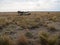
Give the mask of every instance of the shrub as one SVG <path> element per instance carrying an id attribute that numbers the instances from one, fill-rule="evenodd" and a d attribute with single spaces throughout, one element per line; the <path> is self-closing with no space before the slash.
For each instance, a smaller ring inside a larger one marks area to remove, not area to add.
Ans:
<path id="1" fill-rule="evenodd" d="M 48 19 L 51 20 L 55 22 L 56 20 L 57 22 L 57 16 L 53 16 Z"/>
<path id="2" fill-rule="evenodd" d="M 47 13 L 50 14 L 50 12 Z"/>
<path id="3" fill-rule="evenodd" d="M 0 27 L 1 31 L 3 28 L 1 25 Z"/>
<path id="4" fill-rule="evenodd" d="M 55 27 L 52 26 L 48 28 L 50 28 L 50 30 L 56 30 Z"/>
<path id="5" fill-rule="evenodd" d="M 40 33 L 39 37 L 41 44 L 42 45 L 57 45 L 58 43 L 57 44 L 58 38 L 58 36 L 56 35 L 52 35 L 52 36 L 48 34 L 50 33 L 45 32 L 41 32 L 43 33 Z"/>
<path id="6" fill-rule="evenodd" d="M 48 44 L 51 45 L 57 45 L 58 37 L 59 36 L 50 36 L 48 40 Z"/>
<path id="7" fill-rule="evenodd" d="M 31 26 L 27 28 L 29 29 L 34 29 L 39 28 L 39 25 L 31 25 Z"/>
<path id="8" fill-rule="evenodd" d="M 57 16 L 53 16 L 52 18 L 52 22 L 53 20 L 54 22 L 57 21 Z"/>
<path id="9" fill-rule="evenodd" d="M 60 33 L 58 33 L 58 40 L 59 38 L 58 43 L 59 45 L 60 43 Z"/>
<path id="10" fill-rule="evenodd" d="M 10 39 L 9 36 L 4 35 L 0 35 L 0 45 L 13 45 L 13 41 L 12 43 L 11 37 Z"/>
<path id="11" fill-rule="evenodd" d="M 17 45 L 28 45 L 28 41 L 25 35 L 21 35 L 17 40 Z"/>
<path id="12" fill-rule="evenodd" d="M 31 32 L 26 32 L 26 34 L 25 35 L 30 38 L 34 37 L 33 36 Z"/>
<path id="13" fill-rule="evenodd" d="M 55 26 L 51 25 L 48 25 L 48 29 L 51 31 L 56 31 L 56 30 Z"/>
<path id="14" fill-rule="evenodd" d="M 48 34 L 47 32 L 40 32 L 39 37 L 40 41 L 42 45 L 47 45 L 48 44 L 48 40 L 47 40 L 49 35 Z"/>

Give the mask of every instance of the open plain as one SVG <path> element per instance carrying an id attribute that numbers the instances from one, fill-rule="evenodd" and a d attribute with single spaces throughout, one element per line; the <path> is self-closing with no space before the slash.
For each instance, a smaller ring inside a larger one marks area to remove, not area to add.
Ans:
<path id="1" fill-rule="evenodd" d="M 20 15 L 16 12 L 0 12 L 0 45 L 60 45 L 60 12 L 31 12 L 30 11 L 31 15 Z"/>

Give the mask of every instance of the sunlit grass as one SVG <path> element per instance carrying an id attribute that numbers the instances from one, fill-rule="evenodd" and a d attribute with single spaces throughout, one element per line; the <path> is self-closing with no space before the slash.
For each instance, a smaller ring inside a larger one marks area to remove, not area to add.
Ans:
<path id="1" fill-rule="evenodd" d="M 41 33 L 40 31 L 39 37 L 41 45 L 58 45 L 57 40 L 58 42 L 59 37 L 58 39 L 59 36 L 55 35 L 52 35 L 52 36 L 48 34 L 50 33 L 42 31 Z"/>

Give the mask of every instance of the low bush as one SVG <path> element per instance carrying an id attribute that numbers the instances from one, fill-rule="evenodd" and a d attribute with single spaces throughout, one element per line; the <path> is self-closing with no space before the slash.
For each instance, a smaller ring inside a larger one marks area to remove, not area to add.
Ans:
<path id="1" fill-rule="evenodd" d="M 49 25 L 46 27 L 50 30 L 48 31 L 56 31 L 56 30 L 55 26 L 51 25 Z"/>
<path id="2" fill-rule="evenodd" d="M 43 33 L 40 33 L 39 37 L 41 44 L 42 45 L 58 45 L 57 41 L 58 43 L 58 36 L 56 35 L 51 35 L 53 36 L 49 35 L 48 31 L 47 33 L 45 32 L 41 32 Z"/>
<path id="3" fill-rule="evenodd" d="M 57 45 L 58 37 L 59 36 L 50 36 L 48 39 L 48 44 L 51 45 Z"/>
<path id="4" fill-rule="evenodd" d="M 0 35 L 0 45 L 13 45 L 13 42 L 9 36 L 5 35 Z"/>
<path id="5" fill-rule="evenodd" d="M 44 31 L 40 32 L 39 37 L 40 41 L 42 45 L 47 45 L 48 43 L 48 36 L 49 36 L 47 32 L 42 32 Z"/>
<path id="6" fill-rule="evenodd" d="M 25 35 L 30 38 L 34 37 L 32 36 L 34 35 L 30 32 L 26 32 L 26 34 Z"/>
<path id="7" fill-rule="evenodd" d="M 28 45 L 28 41 L 26 36 L 25 35 L 21 35 L 17 40 L 17 45 Z"/>

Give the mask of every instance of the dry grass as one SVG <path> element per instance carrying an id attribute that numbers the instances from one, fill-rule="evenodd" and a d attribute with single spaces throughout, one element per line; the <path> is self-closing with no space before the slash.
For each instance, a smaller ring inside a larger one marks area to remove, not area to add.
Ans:
<path id="1" fill-rule="evenodd" d="M 17 13 L 11 14 L 9 12 L 8 14 L 5 14 L 5 13 L 0 14 L 0 30 L 2 30 L 5 27 L 11 24 L 14 25 L 20 26 L 20 29 L 19 30 L 23 30 L 23 29 L 30 29 L 31 30 L 31 29 L 40 28 L 40 27 L 46 28 L 47 27 L 49 31 L 53 31 L 53 32 L 56 31 L 56 29 L 55 26 L 52 26 L 52 25 L 48 25 L 50 23 L 51 20 L 52 22 L 57 22 L 57 21 L 60 21 L 59 19 L 60 19 L 60 13 L 58 15 L 56 13 L 52 12 L 52 13 L 49 13 L 49 12 L 47 13 L 47 12 L 45 12 L 44 13 L 42 12 L 40 13 L 40 12 L 38 12 L 36 13 L 36 12 L 31 12 L 31 15 L 28 16 L 27 15 L 25 16 L 23 15 L 23 16 L 20 16 Z M 39 39 L 41 43 L 41 45 L 56 45 L 56 43 L 58 39 L 58 36 L 52 36 L 50 37 L 49 33 L 46 32 L 39 32 L 40 34 L 39 34 Z M 22 35 L 18 37 L 17 41 L 16 41 L 16 45 L 28 45 L 29 44 L 28 38 L 27 37 L 33 37 L 32 33 L 30 32 L 29 31 L 26 33 L 26 36 L 25 35 Z M 13 41 L 8 36 L 0 36 L 0 45 L 12 45 L 13 44 Z M 10 33 L 10 32 L 13 32 L 14 30 L 13 31 L 5 32 L 5 33 Z M 5 16 L 3 14 L 5 14 Z M 37 30 L 34 30 L 37 31 Z M 26 36 L 28 36 L 26 37 Z M 58 17 L 59 17 L 59 18 Z M 45 26 L 45 27 L 44 27 Z M 13 27 L 12 27 L 13 28 Z M 10 28 L 9 28 L 10 29 Z M 31 39 L 31 38 L 30 38 Z M 33 43 L 33 42 L 32 42 Z"/>
<path id="2" fill-rule="evenodd" d="M 17 16 L 17 12 L 15 16 L 14 15 L 6 16 L 2 17 L 1 15 L 0 20 L 0 25 L 5 25 L 5 26 L 12 23 L 19 25 L 21 28 L 26 29 L 24 28 L 32 29 L 37 28 L 41 25 L 45 25 L 46 27 L 46 23 L 44 23 L 45 19 L 46 16 L 49 22 L 50 20 L 55 21 L 57 20 L 57 16 L 55 15 L 53 15 L 48 12 L 48 13 L 43 13 L 41 11 L 41 15 L 38 11 L 38 13 L 34 14 L 36 13 L 33 13 L 29 16 Z M 49 13 L 50 14 L 50 15 L 47 14 Z M 10 14 L 9 12 L 8 14 Z"/>
<path id="3" fill-rule="evenodd" d="M 49 20 L 56 22 L 57 20 L 57 16 L 52 16 L 48 18 L 50 19 Z"/>
<path id="4" fill-rule="evenodd" d="M 26 34 L 25 35 L 30 38 L 34 37 L 33 36 L 32 32 L 26 32 Z"/>
<path id="5" fill-rule="evenodd" d="M 47 32 L 42 31 L 40 32 L 39 33 L 39 37 L 41 45 L 47 45 L 48 44 L 48 40 L 47 40 L 49 36 Z"/>
<path id="6" fill-rule="evenodd" d="M 14 44 L 10 37 L 6 35 L 0 35 L 0 45 L 13 45 Z"/>
<path id="7" fill-rule="evenodd" d="M 26 36 L 25 35 L 21 35 L 17 40 L 17 45 L 28 45 L 28 41 Z"/>
<path id="8" fill-rule="evenodd" d="M 55 26 L 49 24 L 48 26 L 47 24 L 47 28 L 50 30 L 48 31 L 56 31 L 57 29 L 56 30 Z"/>
<path id="9" fill-rule="evenodd" d="M 57 44 L 58 38 L 58 36 L 56 35 L 52 35 L 54 36 L 50 36 L 48 40 L 48 44 L 51 45 L 59 45 Z"/>
<path id="10" fill-rule="evenodd" d="M 58 42 L 58 37 L 60 36 L 54 35 L 51 36 L 51 34 L 50 36 L 48 32 L 42 32 L 44 31 L 40 32 L 39 37 L 41 45 L 58 45 L 57 40 Z"/>

